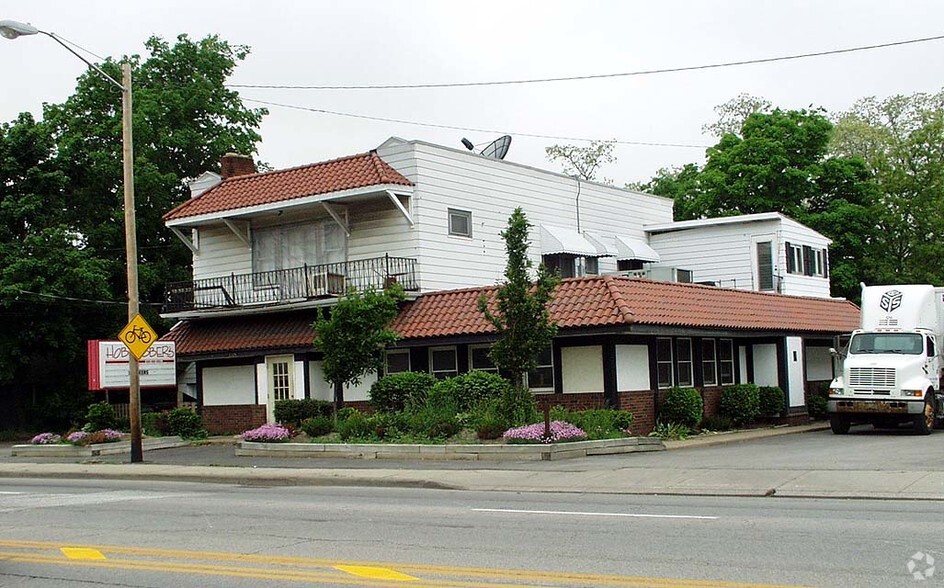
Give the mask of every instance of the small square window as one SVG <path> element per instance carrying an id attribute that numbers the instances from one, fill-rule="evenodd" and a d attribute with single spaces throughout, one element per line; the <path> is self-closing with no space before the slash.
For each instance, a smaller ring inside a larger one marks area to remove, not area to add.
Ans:
<path id="1" fill-rule="evenodd" d="M 395 351 L 387 351 L 385 354 L 385 374 L 390 374 L 410 371 L 410 355 L 408 350 L 399 350 Z"/>
<path id="2" fill-rule="evenodd" d="M 490 345 L 473 345 L 469 347 L 470 363 L 470 369 L 473 370 L 497 373 L 498 369 L 494 364 L 489 356 Z"/>
<path id="3" fill-rule="evenodd" d="M 458 374 L 456 347 L 438 347 L 430 349 L 430 373 L 438 379 L 443 379 L 457 376 Z"/>
<path id="4" fill-rule="evenodd" d="M 472 237 L 472 213 L 469 211 L 465 211 L 454 209 L 448 209 L 449 234 L 455 236 Z"/>

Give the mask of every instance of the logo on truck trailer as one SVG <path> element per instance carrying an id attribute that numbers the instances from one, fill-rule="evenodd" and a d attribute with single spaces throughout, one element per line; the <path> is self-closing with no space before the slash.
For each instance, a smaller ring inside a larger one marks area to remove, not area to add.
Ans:
<path id="1" fill-rule="evenodd" d="M 891 290 L 884 293 L 881 297 L 879 307 L 887 312 L 892 312 L 901 306 L 903 296 L 901 292 L 897 290 Z"/>

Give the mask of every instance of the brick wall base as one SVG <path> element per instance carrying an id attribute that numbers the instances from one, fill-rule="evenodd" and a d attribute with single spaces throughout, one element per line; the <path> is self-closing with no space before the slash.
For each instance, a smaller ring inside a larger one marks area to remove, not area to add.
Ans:
<path id="1" fill-rule="evenodd" d="M 643 391 L 620 392 L 618 396 L 619 404 L 619 408 L 623 410 L 627 410 L 634 415 L 634 421 L 631 429 L 635 435 L 646 435 L 654 429 L 655 425 L 655 394 L 650 390 Z"/>
<path id="2" fill-rule="evenodd" d="M 606 406 L 604 393 L 569 393 L 567 394 L 534 394 L 540 411 L 540 409 L 546 401 L 552 407 L 558 405 L 574 411 L 603 408 Z"/>
<path id="3" fill-rule="evenodd" d="M 202 415 L 204 426 L 211 435 L 237 434 L 260 426 L 266 423 L 266 405 L 224 405 L 222 406 L 202 406 Z"/>

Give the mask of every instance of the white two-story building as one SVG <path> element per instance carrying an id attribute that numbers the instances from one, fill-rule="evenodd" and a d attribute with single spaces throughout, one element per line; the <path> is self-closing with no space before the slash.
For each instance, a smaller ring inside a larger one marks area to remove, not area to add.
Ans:
<path id="1" fill-rule="evenodd" d="M 802 414 L 807 381 L 827 381 L 833 376 L 827 351 L 833 336 L 854 328 L 859 313 L 851 303 L 828 299 L 827 238 L 779 214 L 768 214 L 672 223 L 672 200 L 591 182 L 458 149 L 393 138 L 368 153 L 287 169 L 256 174 L 251 159 L 226 155 L 220 175 L 204 174 L 193 187 L 193 197 L 165 215 L 165 224 L 193 251 L 193 280 L 167 285 L 164 316 L 180 320 L 168 337 L 176 340 L 179 357 L 194 364 L 193 390 L 210 430 L 237 432 L 271 418 L 277 399 L 306 397 L 331 399 L 331 388 L 323 380 L 310 326 L 318 309 L 333 304 L 348 288 L 380 288 L 394 281 L 404 286 L 409 299 L 397 324 L 404 338 L 387 354 L 389 370 L 426 370 L 442 378 L 472 369 L 486 369 L 490 330 L 468 316 L 457 324 L 449 303 L 500 283 L 506 260 L 501 235 L 514 208 L 522 206 L 532 226 L 530 256 L 535 265 L 542 262 L 567 277 L 558 294 L 560 335 L 528 382 L 535 391 L 554 395 L 554 401 L 575 406 L 631 406 L 651 424 L 660 391 L 677 385 L 700 387 L 709 401 L 724 385 L 749 381 L 783 387 L 792 413 Z M 655 308 L 667 300 L 681 304 L 681 312 L 659 322 Z M 437 301 L 443 314 L 425 314 L 421 325 L 405 319 Z M 347 400 L 363 403 L 372 378 L 346 393 Z M 623 317 L 620 321 L 599 323 L 602 315 Z M 705 313 L 719 313 L 718 320 L 705 320 Z M 711 300 L 704 308 L 692 301 Z M 807 319 L 834 316 L 827 322 Z"/>

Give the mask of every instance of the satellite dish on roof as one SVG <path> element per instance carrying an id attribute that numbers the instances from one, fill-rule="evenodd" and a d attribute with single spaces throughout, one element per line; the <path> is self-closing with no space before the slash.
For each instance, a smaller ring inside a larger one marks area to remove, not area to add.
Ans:
<path id="1" fill-rule="evenodd" d="M 485 147 L 480 153 L 482 156 L 501 160 L 506 156 L 511 143 L 512 138 L 509 134 L 500 137 Z M 464 137 L 461 142 L 470 151 L 474 150 L 474 144 Z"/>

